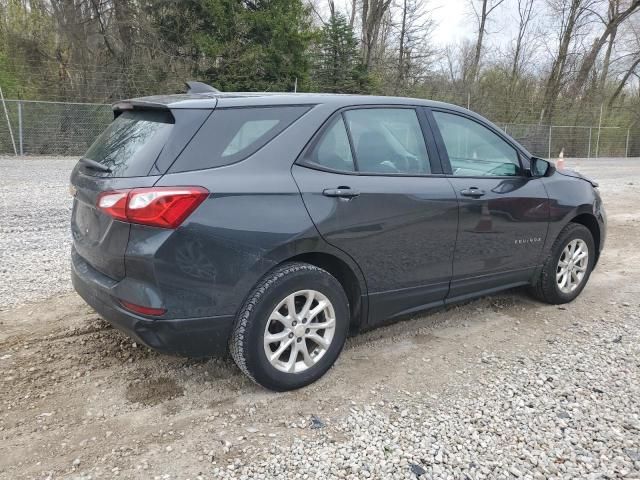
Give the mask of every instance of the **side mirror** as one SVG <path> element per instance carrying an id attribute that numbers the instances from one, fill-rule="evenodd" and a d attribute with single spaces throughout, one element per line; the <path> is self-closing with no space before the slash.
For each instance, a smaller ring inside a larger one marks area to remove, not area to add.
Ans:
<path id="1" fill-rule="evenodd" d="M 532 177 L 543 177 L 548 176 L 553 173 L 554 168 L 552 163 L 546 160 L 536 157 L 532 157 L 530 160 L 530 172 Z"/>

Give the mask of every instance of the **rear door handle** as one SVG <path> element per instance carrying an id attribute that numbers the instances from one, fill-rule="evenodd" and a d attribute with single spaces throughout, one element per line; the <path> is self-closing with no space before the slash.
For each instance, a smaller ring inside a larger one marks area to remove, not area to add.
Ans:
<path id="1" fill-rule="evenodd" d="M 481 197 L 486 194 L 486 192 L 476 187 L 470 187 L 470 188 L 460 191 L 461 195 L 468 197 L 478 198 Z"/>
<path id="2" fill-rule="evenodd" d="M 323 195 L 329 197 L 352 198 L 357 197 L 360 193 L 359 191 L 352 189 L 348 187 L 340 187 L 332 189 L 323 189 Z"/>

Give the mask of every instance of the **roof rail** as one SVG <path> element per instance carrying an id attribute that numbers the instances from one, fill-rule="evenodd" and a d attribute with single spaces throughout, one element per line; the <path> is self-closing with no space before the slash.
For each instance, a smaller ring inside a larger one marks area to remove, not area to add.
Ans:
<path id="1" fill-rule="evenodd" d="M 187 89 L 187 93 L 197 94 L 202 93 L 220 93 L 219 90 L 209 85 L 202 82 L 194 81 L 185 82 Z"/>

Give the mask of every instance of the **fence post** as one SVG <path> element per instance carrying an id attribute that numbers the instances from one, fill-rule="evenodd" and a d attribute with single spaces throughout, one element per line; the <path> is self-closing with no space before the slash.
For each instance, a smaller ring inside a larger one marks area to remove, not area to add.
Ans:
<path id="1" fill-rule="evenodd" d="M 12 144 L 14 152 L 16 156 L 18 155 L 14 137 L 9 116 L 3 92 L 1 86 L 0 89 L 0 100 L 2 103 L 6 119 L 8 129 Z"/>
<path id="2" fill-rule="evenodd" d="M 628 158 L 629 146 L 630 132 L 630 128 L 628 128 L 627 133 L 626 139 L 625 154 L 625 158 Z"/>
<path id="3" fill-rule="evenodd" d="M 596 144 L 596 148 L 595 159 L 599 158 L 599 145 L 601 133 L 601 127 L 603 111 L 603 104 L 601 104 L 600 114 L 598 128 L 597 140 Z"/>
<path id="4" fill-rule="evenodd" d="M 19 100 L 17 103 L 18 109 L 18 125 L 19 147 L 19 151 L 20 155 L 24 155 L 23 144 L 23 130 L 22 101 Z"/>
<path id="5" fill-rule="evenodd" d="M 589 127 L 589 132 L 588 151 L 588 155 L 587 159 L 590 159 L 591 153 L 592 132 L 592 127 Z"/>
<path id="6" fill-rule="evenodd" d="M 552 132 L 552 127 L 553 126 L 549 125 L 548 142 L 548 159 L 551 159 L 551 150 Z"/>

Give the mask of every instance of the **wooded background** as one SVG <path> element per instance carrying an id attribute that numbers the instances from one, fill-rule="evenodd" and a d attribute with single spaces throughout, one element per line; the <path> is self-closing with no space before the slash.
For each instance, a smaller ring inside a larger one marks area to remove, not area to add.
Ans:
<path id="1" fill-rule="evenodd" d="M 305 91 L 399 95 L 440 100 L 467 106 L 497 123 L 546 129 L 549 125 L 619 127 L 620 135 L 630 132 L 627 153 L 640 155 L 640 0 L 466 0 L 469 37 L 442 45 L 432 39 L 436 18 L 431 0 L 349 0 L 340 6 L 329 0 L 209 0 L 0 0 L 0 85 L 7 99 L 108 103 L 127 97 L 184 91 L 183 81 L 197 78 L 225 91 Z M 16 119 L 15 103 L 10 115 Z"/>

